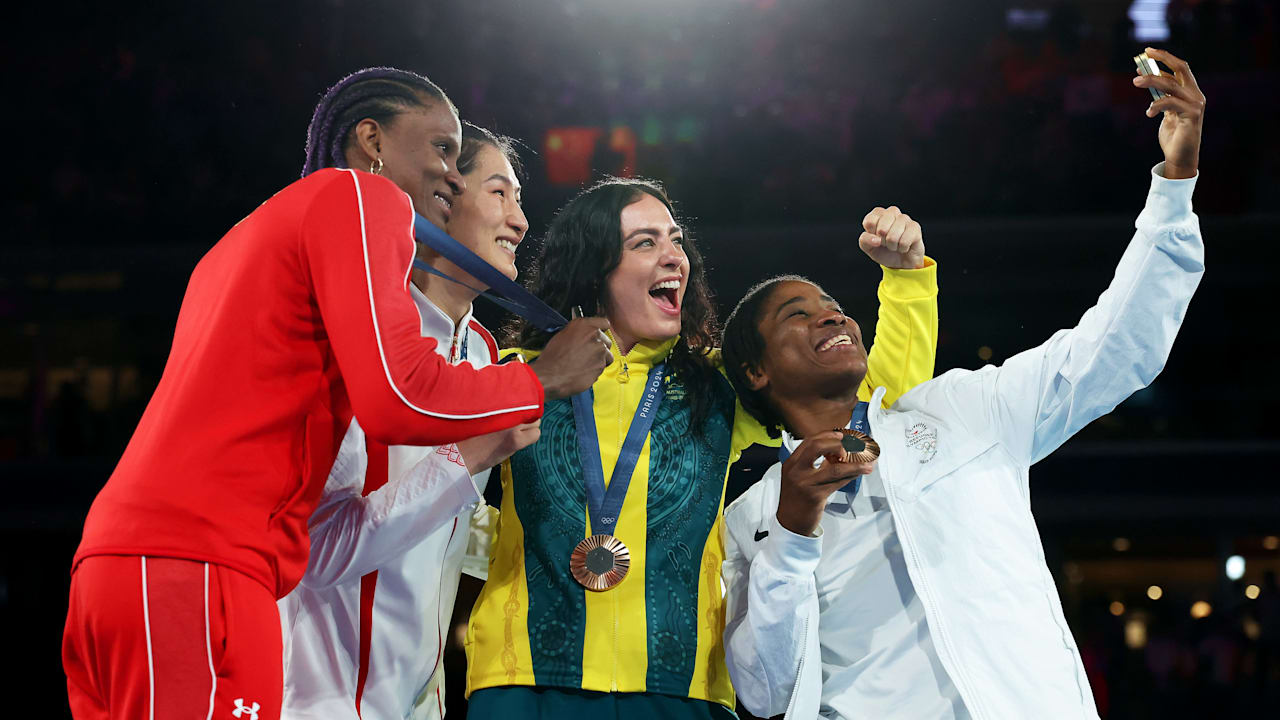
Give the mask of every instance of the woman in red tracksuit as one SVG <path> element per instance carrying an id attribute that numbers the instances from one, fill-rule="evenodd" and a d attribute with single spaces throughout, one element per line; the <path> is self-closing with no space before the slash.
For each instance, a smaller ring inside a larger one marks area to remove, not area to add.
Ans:
<path id="1" fill-rule="evenodd" d="M 76 718 L 230 717 L 263 720 L 278 717 L 281 695 L 281 633 L 275 601 L 296 586 L 308 563 L 307 523 L 353 415 L 369 437 L 387 444 L 437 445 L 539 419 L 545 397 L 564 397 L 587 388 L 609 360 L 597 330 L 602 321 L 577 321 L 557 335 L 559 354 L 533 365 L 451 366 L 434 350 L 435 340 L 421 337 L 419 314 L 408 292 L 414 208 L 441 227 L 462 181 L 455 168 L 461 134 L 456 109 L 440 89 L 421 76 L 389 68 L 352 75 L 330 90 L 317 108 L 311 135 L 336 138 L 331 148 L 308 146 L 308 158 L 339 158 L 280 191 L 224 235 L 194 269 L 181 309 L 167 368 L 122 458 L 89 512 L 75 560 L 63 652 L 71 709 Z M 318 135 L 320 126 L 341 131 Z"/>

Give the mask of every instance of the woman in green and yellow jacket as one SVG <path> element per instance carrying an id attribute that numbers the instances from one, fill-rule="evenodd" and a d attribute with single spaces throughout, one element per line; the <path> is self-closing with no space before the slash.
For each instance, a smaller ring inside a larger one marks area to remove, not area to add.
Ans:
<path id="1" fill-rule="evenodd" d="M 571 713 L 688 718 L 733 717 L 734 695 L 723 656 L 724 601 L 720 573 L 723 556 L 722 509 L 728 468 L 751 443 L 778 445 L 742 408 L 721 369 L 715 317 L 701 257 L 660 186 L 646 181 L 611 179 L 586 190 L 560 211 L 550 226 L 529 289 L 567 316 L 575 308 L 608 318 L 614 359 L 575 408 L 570 400 L 547 402 L 539 441 L 515 454 L 502 468 L 502 502 L 491 549 L 488 579 L 472 612 L 467 638 L 469 711 L 480 717 L 566 717 Z M 879 384 L 889 388 L 886 404 L 932 375 L 937 328 L 935 265 L 917 257 L 920 269 L 885 269 L 879 292 L 881 308 L 864 394 Z M 584 470 L 592 468 L 621 504 L 618 513 L 590 505 Z M 523 359 L 534 360 L 548 335 L 521 323 L 511 333 Z M 616 558 L 599 567 L 601 549 L 588 556 L 591 535 L 611 536 Z M 635 468 L 614 471 L 626 446 Z M 629 428 L 647 418 L 652 424 L 646 436 L 642 426 L 628 442 Z"/>

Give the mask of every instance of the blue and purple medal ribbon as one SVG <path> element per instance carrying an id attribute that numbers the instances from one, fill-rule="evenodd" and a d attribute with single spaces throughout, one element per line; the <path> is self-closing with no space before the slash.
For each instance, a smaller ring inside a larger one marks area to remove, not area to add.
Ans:
<path id="1" fill-rule="evenodd" d="M 414 214 L 414 234 L 417 241 L 426 245 L 487 286 L 489 290 L 483 291 L 460 282 L 417 258 L 413 259 L 413 267 L 468 287 L 495 304 L 526 319 L 545 332 L 554 333 L 569 323 L 562 315 L 524 288 L 510 279 L 441 229 L 420 215 Z"/>
<path id="2" fill-rule="evenodd" d="M 870 436 L 868 429 L 868 414 L 869 402 L 859 402 L 853 410 L 849 428 Z M 852 495 L 857 493 L 860 487 L 862 476 L 858 476 L 840 489 Z M 792 452 L 784 446 L 779 449 L 779 462 L 784 462 Z"/>

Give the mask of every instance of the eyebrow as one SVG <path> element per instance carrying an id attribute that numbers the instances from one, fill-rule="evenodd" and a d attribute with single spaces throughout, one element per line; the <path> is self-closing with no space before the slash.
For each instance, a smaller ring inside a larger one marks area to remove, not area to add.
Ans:
<path id="1" fill-rule="evenodd" d="M 637 228 L 624 238 L 624 242 L 629 240 L 638 235 L 644 234 L 648 234 L 661 237 L 662 233 L 660 229 L 653 227 Z M 683 233 L 683 229 L 678 226 L 673 225 L 668 229 L 667 234 L 669 236 Z"/>
<path id="2" fill-rule="evenodd" d="M 498 181 L 511 188 L 518 200 L 522 190 L 522 186 L 517 182 L 513 182 L 510 177 L 503 173 L 495 173 L 481 182 L 484 183 L 492 181 Z"/>
<path id="3" fill-rule="evenodd" d="M 799 302 L 803 302 L 806 298 L 803 296 L 795 296 L 780 304 L 775 312 L 775 318 L 789 305 Z M 835 306 L 836 311 L 843 313 L 843 310 L 838 303 L 831 297 L 825 294 L 820 294 L 819 299 L 825 303 L 829 303 Z"/>

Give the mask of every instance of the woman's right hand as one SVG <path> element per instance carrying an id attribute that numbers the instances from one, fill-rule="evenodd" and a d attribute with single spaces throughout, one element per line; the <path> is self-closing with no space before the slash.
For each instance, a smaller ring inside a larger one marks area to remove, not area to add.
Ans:
<path id="1" fill-rule="evenodd" d="M 490 469 L 505 460 L 516 452 L 536 442 L 540 436 L 540 420 L 463 440 L 456 443 L 469 474 L 475 475 Z"/>
<path id="2" fill-rule="evenodd" d="M 854 478 L 872 472 L 874 461 L 864 464 L 839 462 L 845 452 L 842 443 L 843 436 L 841 432 L 829 431 L 805 439 L 783 463 L 777 520 L 782 527 L 797 535 L 811 536 L 819 526 L 821 517 L 830 496 Z"/>
<path id="3" fill-rule="evenodd" d="M 610 342 L 605 332 L 610 327 L 606 318 L 593 317 L 573 319 L 551 338 L 537 359 L 530 364 L 543 386 L 546 400 L 554 400 L 572 396 L 589 388 L 613 359 L 609 348 Z"/>

